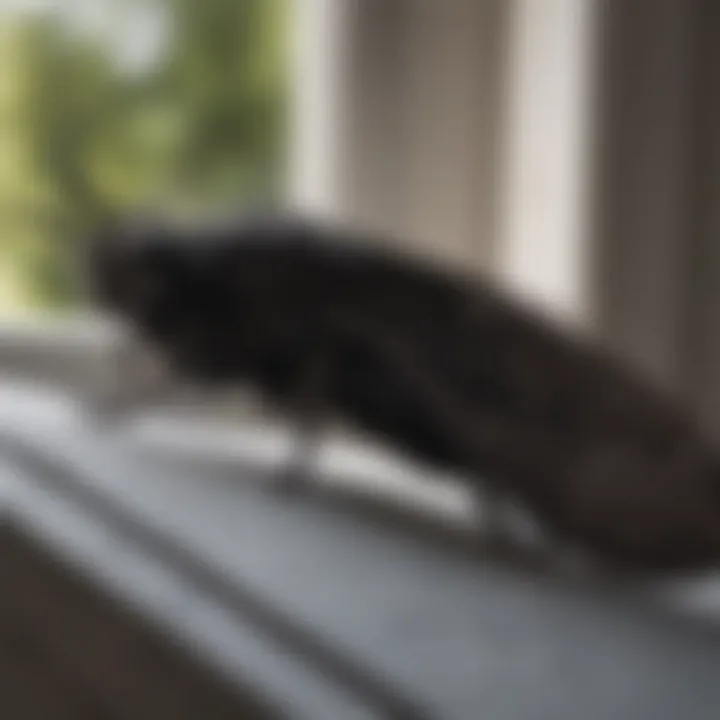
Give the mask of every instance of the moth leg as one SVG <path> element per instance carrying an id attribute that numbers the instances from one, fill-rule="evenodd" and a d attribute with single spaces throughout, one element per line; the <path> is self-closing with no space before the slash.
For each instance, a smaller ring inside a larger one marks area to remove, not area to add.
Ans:
<path id="1" fill-rule="evenodd" d="M 476 512 L 479 530 L 483 538 L 491 545 L 501 545 L 507 540 L 509 529 L 507 521 L 506 502 L 502 493 L 486 484 L 475 492 Z"/>
<path id="2" fill-rule="evenodd" d="M 517 535 L 517 527 L 514 522 L 513 509 L 510 500 L 505 492 L 487 483 L 483 483 L 473 491 L 474 504 L 473 513 L 473 532 L 482 548 L 494 554 L 514 554 L 522 550 L 520 541 Z"/>
<path id="3" fill-rule="evenodd" d="M 89 420 L 102 423 L 103 425 L 116 422 L 124 413 L 126 400 L 129 387 L 129 379 L 127 369 L 133 366 L 137 358 L 137 351 L 136 342 L 128 336 L 114 338 L 111 346 L 103 349 L 98 368 L 91 378 L 91 386 L 85 398 L 85 410 Z"/>
<path id="4" fill-rule="evenodd" d="M 168 396 L 175 385 L 168 368 L 164 367 L 159 358 L 149 353 L 147 348 L 134 338 L 123 338 L 103 360 L 99 382 L 100 386 L 93 394 L 91 401 L 91 413 L 94 421 L 115 425 L 126 419 L 136 411 Z"/>
<path id="5" fill-rule="evenodd" d="M 327 425 L 327 380 L 328 370 L 327 355 L 323 352 L 317 352 L 305 362 L 301 370 L 291 403 L 290 412 L 291 438 L 291 450 L 287 459 L 276 475 L 276 484 L 282 491 L 289 492 L 307 487 L 311 482 L 314 472 L 317 468 L 317 460 Z"/>

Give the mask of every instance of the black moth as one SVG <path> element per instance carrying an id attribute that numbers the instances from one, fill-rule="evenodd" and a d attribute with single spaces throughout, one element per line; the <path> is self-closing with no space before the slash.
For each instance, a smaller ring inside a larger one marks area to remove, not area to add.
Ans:
<path id="1" fill-rule="evenodd" d="M 488 491 L 528 507 L 556 537 L 618 566 L 649 570 L 708 567 L 720 556 L 720 488 L 715 457 L 690 416 L 674 401 L 595 347 L 551 326 L 479 279 L 439 269 L 432 264 L 393 252 L 387 245 L 302 219 L 280 218 L 181 231 L 168 224 L 117 227 L 100 235 L 92 245 L 92 276 L 97 298 L 104 306 L 124 317 L 187 378 L 216 383 L 249 381 L 296 416 L 309 437 L 328 413 L 342 416 L 430 463 L 476 479 L 478 491 Z"/>

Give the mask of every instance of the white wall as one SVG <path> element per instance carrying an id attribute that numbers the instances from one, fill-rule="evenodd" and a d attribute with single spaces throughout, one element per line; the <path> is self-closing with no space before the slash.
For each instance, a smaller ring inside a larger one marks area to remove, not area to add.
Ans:
<path id="1" fill-rule="evenodd" d="M 505 280 L 565 319 L 587 323 L 591 318 L 588 271 L 589 257 L 588 214 L 592 155 L 590 143 L 592 112 L 590 101 L 593 67 L 593 0 L 515 0 L 511 27 L 509 88 L 507 120 L 510 139 L 506 161 L 503 224 L 499 246 L 498 267 Z"/>
<path id="2" fill-rule="evenodd" d="M 290 143 L 290 160 L 288 193 L 290 204 L 322 214 L 334 214 L 340 210 L 339 180 L 344 101 L 344 77 L 347 73 L 344 63 L 343 43 L 348 24 L 345 16 L 349 9 L 349 0 L 295 0 L 292 4 L 292 53 Z"/>

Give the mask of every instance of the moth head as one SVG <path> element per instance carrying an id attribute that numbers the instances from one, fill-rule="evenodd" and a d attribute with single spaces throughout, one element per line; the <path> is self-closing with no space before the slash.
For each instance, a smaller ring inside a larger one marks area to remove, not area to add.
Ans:
<path id="1" fill-rule="evenodd" d="M 158 222 L 145 219 L 134 218 L 129 220 L 115 222 L 110 226 L 100 229 L 90 240 L 88 258 L 88 277 L 92 301 L 103 310 L 129 323 L 144 326 L 155 324 L 177 302 L 187 265 L 183 247 L 174 237 L 172 232 Z"/>

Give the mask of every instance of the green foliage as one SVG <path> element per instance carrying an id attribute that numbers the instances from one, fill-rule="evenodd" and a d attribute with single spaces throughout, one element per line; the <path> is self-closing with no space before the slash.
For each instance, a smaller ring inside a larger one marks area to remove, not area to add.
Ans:
<path id="1" fill-rule="evenodd" d="M 285 85 L 285 0 L 135 0 L 135 7 L 151 8 L 163 17 L 167 36 L 155 61 L 138 73 L 124 68 L 107 37 L 74 31 L 59 18 L 48 14 L 9 15 L 0 20 L 0 312 L 13 304 L 65 305 L 76 300 L 71 269 L 78 241 L 106 214 L 141 204 L 177 205 L 192 202 L 208 208 L 273 195 L 282 171 Z"/>

